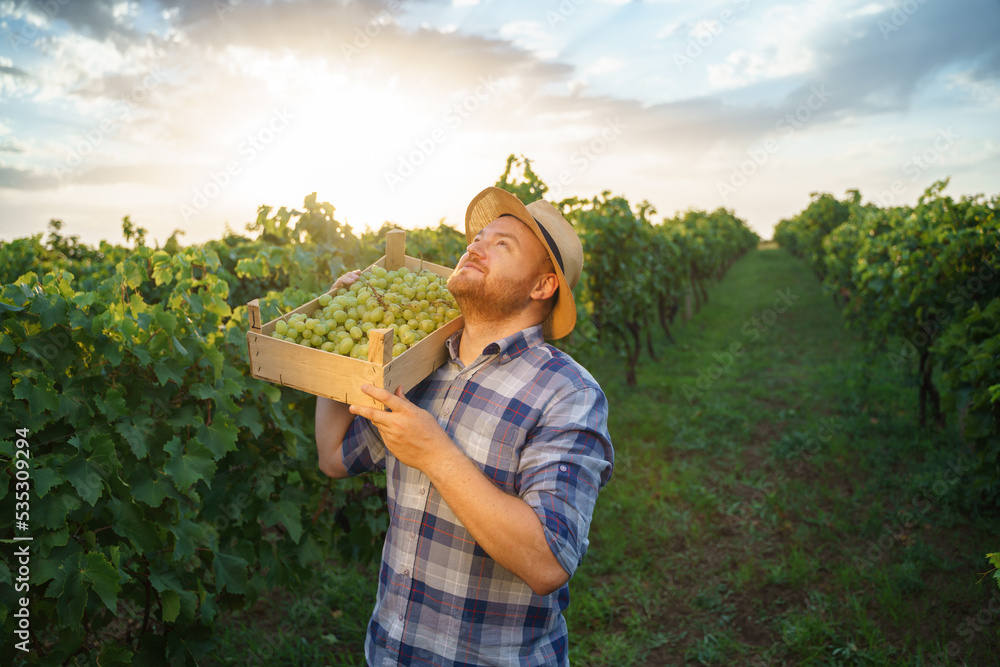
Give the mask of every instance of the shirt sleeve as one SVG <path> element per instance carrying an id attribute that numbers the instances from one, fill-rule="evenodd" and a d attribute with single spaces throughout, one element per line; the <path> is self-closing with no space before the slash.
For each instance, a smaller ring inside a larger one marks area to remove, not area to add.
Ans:
<path id="1" fill-rule="evenodd" d="M 386 448 L 377 429 L 369 420 L 362 417 L 355 417 L 350 426 L 345 436 L 341 450 L 342 461 L 350 476 L 354 476 L 377 470 L 385 470 L 385 464 Z"/>
<path id="2" fill-rule="evenodd" d="M 588 383 L 582 387 L 577 386 L 552 401 L 532 431 L 522 452 L 518 473 L 518 494 L 538 515 L 550 548 L 563 569 L 571 576 L 581 562 L 589 544 L 588 533 L 598 493 L 610 478 L 613 466 L 613 450 L 607 427 L 608 405 L 606 397 L 599 387 Z"/>

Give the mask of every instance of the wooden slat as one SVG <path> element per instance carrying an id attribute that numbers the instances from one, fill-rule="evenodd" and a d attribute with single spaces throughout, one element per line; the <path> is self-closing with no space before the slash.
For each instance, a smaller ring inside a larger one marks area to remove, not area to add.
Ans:
<path id="1" fill-rule="evenodd" d="M 369 346 L 368 355 L 368 361 L 379 366 L 384 366 L 390 363 L 392 359 L 392 348 L 393 344 L 394 330 L 390 328 L 383 329 L 371 329 L 368 333 Z"/>
<path id="2" fill-rule="evenodd" d="M 386 236 L 386 247 L 385 260 L 383 266 L 389 271 L 397 269 L 403 266 L 405 261 L 405 231 L 401 230 L 389 230 Z"/>
<path id="3" fill-rule="evenodd" d="M 261 317 L 259 305 L 259 299 L 253 299 L 248 304 L 248 308 L 249 324 L 250 330 L 257 332 L 261 332 Z"/>
<path id="4" fill-rule="evenodd" d="M 360 391 L 360 385 L 367 383 L 384 387 L 383 367 L 360 360 L 347 357 L 249 332 L 248 339 L 251 373 L 254 377 L 347 403 L 365 405 L 382 409 L 383 405 Z"/>

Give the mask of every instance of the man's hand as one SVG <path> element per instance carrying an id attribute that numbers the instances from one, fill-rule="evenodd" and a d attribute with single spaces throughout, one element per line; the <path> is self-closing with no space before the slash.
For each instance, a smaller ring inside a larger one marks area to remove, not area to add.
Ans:
<path id="1" fill-rule="evenodd" d="M 405 398 L 401 387 L 397 388 L 395 394 L 369 384 L 363 384 L 360 389 L 374 399 L 383 403 L 391 412 L 376 409 L 371 407 L 356 405 L 350 406 L 350 413 L 369 419 L 378 429 L 386 446 L 400 462 L 429 474 L 431 466 L 441 461 L 443 455 L 455 453 L 457 449 L 444 430 L 430 413 L 416 406 Z"/>
<path id="2" fill-rule="evenodd" d="M 362 271 L 358 269 L 344 274 L 337 279 L 327 292 L 334 292 L 341 288 L 348 288 L 359 279 Z"/>

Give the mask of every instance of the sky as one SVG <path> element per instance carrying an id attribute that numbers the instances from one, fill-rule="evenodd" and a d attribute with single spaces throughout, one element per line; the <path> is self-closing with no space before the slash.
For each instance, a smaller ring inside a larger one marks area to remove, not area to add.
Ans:
<path id="1" fill-rule="evenodd" d="M 296 207 L 312 192 L 337 208 L 336 217 L 359 231 L 390 221 L 407 228 L 463 224 L 465 207 L 477 192 L 499 179 L 509 154 L 524 155 L 550 188 L 547 198 L 593 197 L 604 191 L 653 204 L 661 219 L 692 209 L 729 208 L 766 240 L 779 220 L 799 213 L 820 191 L 843 197 L 850 188 L 881 205 L 913 204 L 926 188 L 947 177 L 951 196 L 1000 193 L 1000 3 L 995 0 L 706 0 L 387 0 L 0 0 L 0 241 L 44 232 L 53 218 L 85 243 L 122 242 L 122 217 L 148 230 L 148 242 L 161 244 L 177 229 L 184 245 L 222 237 L 227 226 L 240 234 L 262 205 Z"/>

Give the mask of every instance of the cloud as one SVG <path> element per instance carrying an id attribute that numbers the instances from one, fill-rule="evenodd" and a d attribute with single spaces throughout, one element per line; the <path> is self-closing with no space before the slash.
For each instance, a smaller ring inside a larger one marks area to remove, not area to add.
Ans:
<path id="1" fill-rule="evenodd" d="M 65 22 L 73 29 L 100 41 L 112 38 L 128 40 L 136 36 L 131 24 L 135 16 L 135 4 L 118 0 L 27 0 L 20 3 L 22 11 L 27 13 L 33 22 L 45 24 L 60 21 Z"/>
<path id="2" fill-rule="evenodd" d="M 42 174 L 32 171 L 14 167 L 0 166 L 0 188 L 9 188 L 23 190 L 39 190 L 52 188 L 58 185 L 58 180 L 55 176 Z"/>
<path id="3" fill-rule="evenodd" d="M 987 0 L 956 0 L 945 5 L 941 3 L 913 4 L 914 10 L 907 12 L 897 5 L 887 6 L 877 13 L 871 11 L 827 25 L 810 36 L 817 62 L 808 82 L 796 94 L 820 82 L 835 92 L 835 98 L 828 110 L 863 114 L 905 110 L 920 87 L 946 68 L 964 63 L 984 62 L 977 72 L 987 77 L 995 77 L 1000 69 L 1000 43 L 996 39 L 995 25 L 1000 24 L 1000 6 Z"/>

